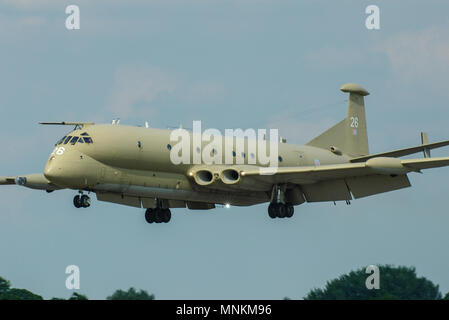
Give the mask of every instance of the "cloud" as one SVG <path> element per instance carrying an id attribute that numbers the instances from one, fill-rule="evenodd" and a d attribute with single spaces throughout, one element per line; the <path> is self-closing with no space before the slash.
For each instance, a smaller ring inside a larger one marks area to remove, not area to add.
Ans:
<path id="1" fill-rule="evenodd" d="M 165 94 L 169 95 L 173 93 L 176 87 L 176 80 L 174 76 L 157 68 L 151 66 L 131 65 L 117 67 L 115 74 L 115 79 L 112 92 L 107 105 L 103 111 L 110 114 L 115 117 L 128 117 L 132 115 L 143 116 L 150 116 L 154 111 L 154 107 L 152 103 L 159 97 Z"/>
<path id="2" fill-rule="evenodd" d="M 201 103 L 205 102 L 216 101 L 223 98 L 225 94 L 225 89 L 224 85 L 220 83 L 200 81 L 191 85 L 187 87 L 184 96 L 183 94 L 183 98 L 186 102 L 195 103 Z"/>
<path id="3" fill-rule="evenodd" d="M 31 32 L 34 31 L 40 32 L 38 31 L 48 23 L 47 19 L 41 16 L 33 15 L 27 15 L 23 16 L 15 17 L 8 16 L 4 14 L 0 14 L 0 36 L 12 38 L 16 38 L 18 34 Z"/>
<path id="4" fill-rule="evenodd" d="M 440 80 L 447 80 L 449 73 L 449 35 L 447 25 L 435 26 L 415 32 L 404 33 L 392 36 L 377 46 L 376 50 L 386 55 L 393 72 L 396 77 L 405 81 L 418 81 L 427 80 L 431 81 Z"/>
<path id="5" fill-rule="evenodd" d="M 279 129 L 279 135 L 287 139 L 287 143 L 293 143 L 304 144 L 311 140 L 337 123 L 342 119 L 334 120 L 336 119 L 325 118 L 314 121 L 299 120 L 294 118 L 290 112 L 286 111 L 275 116 L 268 120 L 268 128 Z"/>
<path id="6" fill-rule="evenodd" d="M 124 65 L 117 67 L 114 77 L 114 82 L 106 105 L 101 111 L 101 115 L 97 115 L 98 120 L 104 120 L 106 113 L 108 120 L 115 117 L 124 118 L 134 117 L 143 118 L 154 118 L 156 112 L 162 108 L 167 108 L 167 101 L 176 103 L 171 111 L 175 111 L 177 107 L 185 104 L 190 105 L 194 108 L 200 108 L 204 105 L 223 100 L 226 90 L 223 84 L 213 80 L 189 79 L 185 79 L 185 74 L 177 74 L 149 65 L 136 64 L 134 65 Z"/>
<path id="7" fill-rule="evenodd" d="M 361 48 L 347 47 L 337 47 L 327 46 L 322 48 L 309 52 L 305 54 L 305 58 L 308 63 L 315 67 L 326 68 L 346 68 L 346 67 L 363 63 L 364 59 L 366 55 Z"/>

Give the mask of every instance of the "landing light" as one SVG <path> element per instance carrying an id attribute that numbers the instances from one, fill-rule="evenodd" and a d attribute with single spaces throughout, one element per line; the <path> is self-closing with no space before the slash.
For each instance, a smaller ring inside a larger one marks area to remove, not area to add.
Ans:
<path id="1" fill-rule="evenodd" d="M 228 209 L 232 206 L 228 203 L 226 203 L 225 206 L 226 209 Z"/>

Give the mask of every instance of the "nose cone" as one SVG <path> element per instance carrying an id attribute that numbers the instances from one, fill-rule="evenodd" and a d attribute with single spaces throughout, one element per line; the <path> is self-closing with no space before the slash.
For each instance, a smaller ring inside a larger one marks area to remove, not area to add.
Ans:
<path id="1" fill-rule="evenodd" d="M 48 160 L 44 169 L 44 176 L 50 181 L 54 183 L 61 179 L 62 175 L 62 170 L 61 166 L 57 166 L 59 161 L 53 157 Z"/>

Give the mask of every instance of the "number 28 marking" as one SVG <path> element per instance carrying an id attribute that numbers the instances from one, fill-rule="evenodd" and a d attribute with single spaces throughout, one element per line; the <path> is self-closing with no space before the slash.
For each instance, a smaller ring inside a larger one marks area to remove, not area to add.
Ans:
<path id="1" fill-rule="evenodd" d="M 350 122 L 351 120 L 350 127 L 353 128 L 358 128 L 358 117 L 350 117 Z"/>

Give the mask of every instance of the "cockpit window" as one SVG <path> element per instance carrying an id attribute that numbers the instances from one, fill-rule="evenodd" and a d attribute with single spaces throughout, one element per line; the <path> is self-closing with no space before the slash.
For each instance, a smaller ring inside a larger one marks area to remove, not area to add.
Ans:
<path id="1" fill-rule="evenodd" d="M 82 134 L 81 132 L 81 136 L 88 136 L 88 133 L 87 132 L 83 132 Z"/>
<path id="2" fill-rule="evenodd" d="M 85 135 L 89 135 L 85 132 L 81 134 L 82 136 L 83 137 L 78 136 L 74 136 L 68 135 L 70 136 L 65 136 L 56 143 L 56 145 L 64 144 L 68 144 L 69 143 L 72 145 L 74 145 L 78 143 L 85 143 L 89 144 L 93 143 L 93 141 L 91 137 Z"/>
<path id="3" fill-rule="evenodd" d="M 73 146 L 77 141 L 78 141 L 79 137 L 73 137 L 70 142 Z"/>
<path id="4" fill-rule="evenodd" d="M 65 136 L 59 140 L 55 145 L 59 145 L 65 140 L 66 136 Z"/>

